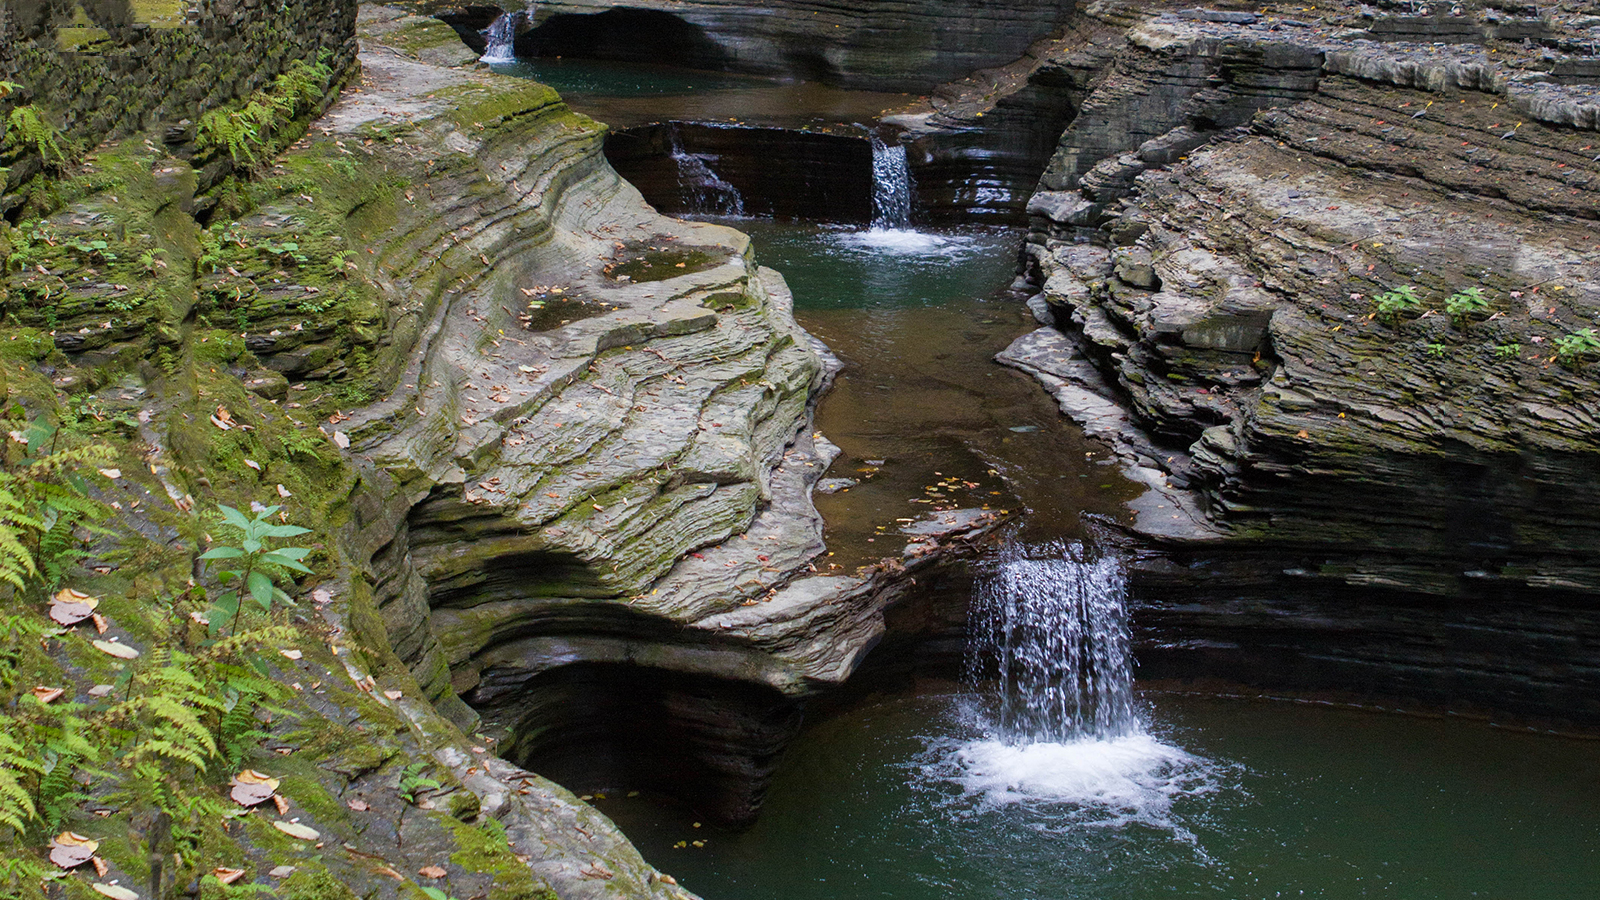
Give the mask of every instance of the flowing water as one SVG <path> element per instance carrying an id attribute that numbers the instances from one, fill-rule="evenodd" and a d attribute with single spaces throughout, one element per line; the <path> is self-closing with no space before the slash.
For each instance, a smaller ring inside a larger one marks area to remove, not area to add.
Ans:
<path id="1" fill-rule="evenodd" d="M 517 11 L 504 13 L 498 17 L 482 32 L 487 42 L 485 51 L 480 58 L 480 62 L 493 65 L 502 65 L 515 63 L 517 59 L 514 50 L 514 41 L 521 25 L 531 18 L 531 7 L 527 12 Z"/>
<path id="2" fill-rule="evenodd" d="M 1116 516 L 1138 489 L 1115 474 L 1115 460 L 1064 422 L 1038 385 L 990 362 L 993 353 L 1034 325 L 1007 291 L 1020 234 L 1002 230 L 925 231 L 911 228 L 903 155 L 884 145 L 874 156 L 876 228 L 850 229 L 734 218 L 728 222 L 752 235 L 761 261 L 782 271 L 795 291 L 797 318 L 847 364 L 819 411 L 818 427 L 844 450 L 829 475 L 855 484 L 817 500 L 828 526 L 829 567 L 845 569 L 899 549 L 898 525 L 932 509 L 983 505 L 1027 511 L 1013 548 L 981 567 L 973 600 L 973 687 L 924 679 L 916 689 L 867 697 L 809 726 L 786 754 L 758 823 L 745 833 L 718 833 L 670 804 L 607 793 L 596 798 L 654 864 L 709 900 L 945 900 L 1215 898 L 1509 898 L 1539 900 L 1600 897 L 1600 743 L 1510 732 L 1472 722 L 1392 716 L 1304 703 L 1136 691 L 1117 564 L 1060 541 L 1080 538 L 1081 512 Z M 615 64 L 540 60 L 497 69 L 553 82 L 581 110 L 617 125 L 674 119 L 851 128 L 902 98 Z M 738 215 L 710 160 L 679 153 L 680 181 L 705 192 L 702 210 Z"/>
<path id="3" fill-rule="evenodd" d="M 671 128 L 671 158 L 677 166 L 681 200 L 686 206 L 709 214 L 738 217 L 745 214 L 743 199 L 738 190 L 718 175 L 711 167 L 717 160 L 716 155 L 688 153 L 684 148 L 676 125 Z"/>
<path id="4" fill-rule="evenodd" d="M 874 135 L 872 139 L 874 193 L 872 229 L 876 231 L 903 230 L 910 228 L 913 191 L 906 150 L 903 145 L 890 146 Z"/>

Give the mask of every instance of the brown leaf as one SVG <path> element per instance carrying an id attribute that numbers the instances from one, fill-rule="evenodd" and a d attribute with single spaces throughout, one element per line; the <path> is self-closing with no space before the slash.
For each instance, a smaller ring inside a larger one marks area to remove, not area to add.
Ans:
<path id="1" fill-rule="evenodd" d="M 108 628 L 108 622 L 105 617 L 98 613 L 93 613 L 90 618 L 98 634 L 105 634 Z"/>
<path id="2" fill-rule="evenodd" d="M 51 841 L 49 858 L 51 862 L 63 869 L 72 869 L 93 858 L 99 845 L 97 841 L 76 833 L 68 831 L 62 833 Z"/>
<path id="3" fill-rule="evenodd" d="M 289 811 L 289 805 L 286 799 L 281 795 L 275 793 L 271 798 L 280 816 L 281 815 L 287 815 Z"/>
<path id="4" fill-rule="evenodd" d="M 364 812 L 370 810 L 370 806 L 367 802 L 360 798 L 347 799 L 347 805 L 351 810 Z"/>
<path id="5" fill-rule="evenodd" d="M 61 688 L 56 688 L 39 685 L 32 688 L 32 693 L 41 704 L 47 704 L 62 696 L 65 691 Z"/>
<path id="6" fill-rule="evenodd" d="M 245 875 L 245 869 L 233 869 L 219 866 L 213 869 L 212 873 L 219 881 L 225 885 L 231 885 Z"/>
<path id="7" fill-rule="evenodd" d="M 385 697 L 393 701 L 401 699 L 403 692 L 398 690 L 385 690 L 383 693 Z"/>
<path id="8" fill-rule="evenodd" d="M 64 626 L 70 626 L 90 617 L 99 603 L 99 599 L 74 589 L 68 588 L 56 593 L 52 599 L 49 614 L 51 619 Z"/>
<path id="9" fill-rule="evenodd" d="M 253 807 L 273 798 L 280 782 L 276 779 L 252 769 L 247 769 L 234 776 L 230 783 L 230 797 L 236 802 L 245 807 Z"/>
<path id="10" fill-rule="evenodd" d="M 426 878 L 437 879 L 445 877 L 448 872 L 443 868 L 436 865 L 430 865 L 419 869 L 418 874 Z"/>
<path id="11" fill-rule="evenodd" d="M 95 855 L 90 861 L 96 872 L 97 877 L 104 878 L 110 869 L 106 862 L 99 857 Z"/>

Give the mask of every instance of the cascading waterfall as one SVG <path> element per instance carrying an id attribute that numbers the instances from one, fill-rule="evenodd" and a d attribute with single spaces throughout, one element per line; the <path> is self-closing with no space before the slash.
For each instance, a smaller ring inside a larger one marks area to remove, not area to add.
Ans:
<path id="1" fill-rule="evenodd" d="M 498 17 L 482 32 L 487 42 L 485 51 L 480 58 L 481 63 L 501 64 L 515 62 L 514 41 L 524 23 L 533 21 L 534 4 L 530 3 L 526 9 L 504 13 Z"/>
<path id="2" fill-rule="evenodd" d="M 1130 643 L 1123 574 L 1113 557 L 1090 558 L 1081 545 L 1050 544 L 1029 550 L 1012 544 L 980 580 L 972 612 L 974 650 L 970 664 L 997 672 L 999 692 L 996 728 L 1001 739 L 1013 744 L 1118 739 L 1144 730 L 1133 704 Z"/>
<path id="3" fill-rule="evenodd" d="M 670 157 L 677 167 L 680 198 L 686 209 L 694 212 L 714 215 L 745 216 L 744 202 L 739 190 L 715 173 L 710 164 L 718 159 L 716 155 L 688 153 L 683 146 L 676 126 L 671 129 Z"/>
<path id="4" fill-rule="evenodd" d="M 907 229 L 910 223 L 912 185 L 905 146 L 899 145 L 890 146 L 875 135 L 872 139 L 873 163 L 873 229 L 888 230 Z"/>
<path id="5" fill-rule="evenodd" d="M 1009 545 L 981 572 L 970 617 L 969 675 L 980 690 L 964 716 L 970 737 L 931 747 L 925 776 L 961 787 L 960 804 L 1031 810 L 1042 829 L 1074 825 L 1118 826 L 1132 822 L 1169 831 L 1181 841 L 1194 838 L 1172 815 L 1175 801 L 1215 790 L 1217 770 L 1208 762 L 1151 735 L 1135 706 L 1124 576 L 1115 558 L 1091 556 L 1080 544 L 1051 543 L 1035 546 Z M 981 690 L 995 678 L 997 691 Z"/>

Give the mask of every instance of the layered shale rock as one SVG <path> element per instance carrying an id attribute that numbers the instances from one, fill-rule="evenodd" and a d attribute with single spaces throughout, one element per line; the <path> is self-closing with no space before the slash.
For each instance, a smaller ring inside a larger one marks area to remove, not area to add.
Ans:
<path id="1" fill-rule="evenodd" d="M 393 144 L 383 156 L 408 176 L 404 199 L 385 208 L 397 221 L 369 233 L 388 313 L 382 326 L 387 396 L 350 413 L 336 425 L 374 484 L 393 484 L 365 500 L 353 536 L 373 567 L 378 604 L 397 647 L 440 706 L 503 737 L 510 758 L 577 778 L 616 776 L 679 794 L 719 820 L 748 821 L 808 695 L 844 681 L 882 632 L 882 611 L 950 546 L 987 533 L 996 516 L 946 514 L 900 556 L 856 577 L 815 578 L 810 562 L 824 547 L 809 491 L 837 451 L 809 430 L 810 407 L 833 363 L 793 321 L 788 290 L 778 273 L 755 265 L 747 237 L 724 227 L 663 219 L 600 156 L 603 128 L 566 110 L 548 89 L 522 81 L 458 75 L 390 54 L 367 63 L 376 89 L 347 99 L 325 119 L 336 136 L 385 135 Z"/>
<path id="2" fill-rule="evenodd" d="M 1595 233 L 1600 185 L 1592 89 L 1537 74 L 1538 54 L 1352 41 L 1329 26 L 1287 28 L 1170 17 L 1140 25 L 1066 133 L 1033 201 L 1029 256 L 1038 312 L 1055 325 L 1021 340 L 1001 358 L 1044 378 L 1068 412 L 1117 446 L 1152 491 L 1136 505 L 1133 551 L 1148 674 L 1208 674 L 1493 708 L 1586 725 L 1600 722 L 1594 654 L 1600 635 L 1594 496 L 1600 461 L 1592 336 L 1600 310 Z M 1420 298 L 1415 307 L 1381 315 L 1375 299 L 1402 288 Z M 1480 289 L 1488 307 L 1451 316 L 1447 297 Z"/>

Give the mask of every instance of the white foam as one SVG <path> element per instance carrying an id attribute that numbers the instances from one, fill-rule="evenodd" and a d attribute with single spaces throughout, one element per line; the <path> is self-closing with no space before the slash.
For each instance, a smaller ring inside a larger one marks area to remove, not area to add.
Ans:
<path id="1" fill-rule="evenodd" d="M 979 810 L 1021 807 L 1040 813 L 1039 826 L 1048 828 L 1055 824 L 1119 826 L 1135 823 L 1170 831 L 1182 841 L 1193 837 L 1173 816 L 1173 804 L 1180 798 L 1208 793 L 1217 789 L 1217 773 L 1207 760 L 1165 743 L 1146 733 L 1110 739 L 1011 744 L 989 737 L 936 747 L 934 760 L 923 773 L 961 788 L 961 806 Z"/>
<path id="2" fill-rule="evenodd" d="M 965 242 L 959 239 L 910 229 L 894 228 L 874 228 L 867 230 L 840 234 L 835 237 L 836 243 L 848 249 L 901 256 L 929 256 L 942 253 L 953 248 L 964 248 Z"/>

